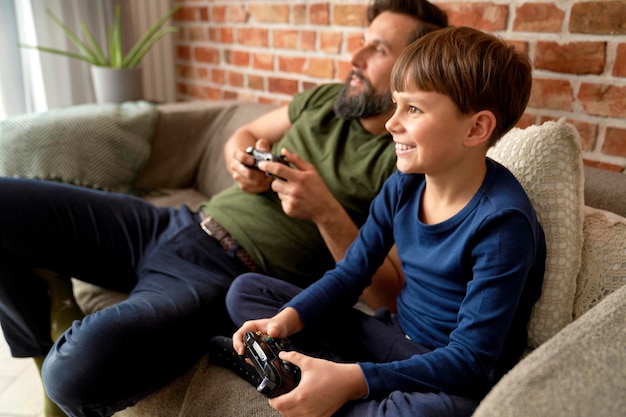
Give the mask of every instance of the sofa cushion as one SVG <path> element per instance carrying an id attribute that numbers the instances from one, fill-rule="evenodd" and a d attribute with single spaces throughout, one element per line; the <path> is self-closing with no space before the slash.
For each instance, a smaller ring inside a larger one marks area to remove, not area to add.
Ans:
<path id="1" fill-rule="evenodd" d="M 515 128 L 506 135 L 487 154 L 509 168 L 522 184 L 534 206 L 546 236 L 547 252 L 546 269 L 541 297 L 535 306 L 529 324 L 529 346 L 534 348 L 544 342 L 571 322 L 576 286 L 576 278 L 580 269 L 580 257 L 583 241 L 582 225 L 583 221 L 583 171 L 579 136 L 575 128 L 562 119 L 556 122 L 546 122 L 540 126 L 534 125 L 524 129 Z"/>
<path id="2" fill-rule="evenodd" d="M 150 155 L 150 146 L 156 124 L 157 112 L 154 105 L 147 102 L 129 102 L 121 104 L 85 104 L 50 110 L 42 113 L 32 113 L 13 117 L 0 121 L 0 175 L 54 180 L 102 189 L 123 191 L 132 183 Z"/>
<path id="3" fill-rule="evenodd" d="M 626 314 L 626 286 L 623 286 L 581 317 L 568 326 L 563 331 L 531 353 L 506 375 L 501 380 L 480 404 L 473 417 L 549 417 L 593 416 L 620 417 L 626 415 L 626 350 L 626 332 L 623 327 Z"/>
<path id="4" fill-rule="evenodd" d="M 626 218 L 611 212 L 586 206 L 585 210 L 584 231 L 584 243 L 582 253 L 582 261 L 581 270 L 579 274 L 574 306 L 574 318 L 579 317 L 611 293 L 626 284 Z"/>

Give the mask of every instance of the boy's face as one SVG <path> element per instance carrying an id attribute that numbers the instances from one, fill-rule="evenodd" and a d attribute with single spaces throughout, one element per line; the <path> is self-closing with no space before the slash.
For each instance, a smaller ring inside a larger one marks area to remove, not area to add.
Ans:
<path id="1" fill-rule="evenodd" d="M 389 83 L 392 68 L 398 58 L 408 45 L 407 42 L 411 34 L 415 31 L 419 21 L 411 16 L 389 12 L 383 12 L 374 19 L 367 29 L 363 37 L 363 43 L 360 48 L 353 53 L 351 61 L 353 69 L 348 78 L 344 92 L 344 96 L 348 98 L 360 96 L 365 96 L 365 100 L 379 100 L 378 111 L 374 114 L 365 114 L 360 117 L 365 117 L 385 113 L 392 109 L 391 97 Z"/>
<path id="2" fill-rule="evenodd" d="M 402 92 L 393 92 L 392 97 L 396 107 L 394 114 L 388 121 L 385 126 L 392 135 L 396 145 L 397 167 L 403 173 L 423 173 L 427 175 L 444 174 L 448 172 L 453 172 L 452 168 L 458 165 L 467 153 L 467 149 L 464 142 L 473 125 L 473 115 L 461 115 L 457 107 L 449 97 L 435 92 L 425 92 L 414 89 Z"/>

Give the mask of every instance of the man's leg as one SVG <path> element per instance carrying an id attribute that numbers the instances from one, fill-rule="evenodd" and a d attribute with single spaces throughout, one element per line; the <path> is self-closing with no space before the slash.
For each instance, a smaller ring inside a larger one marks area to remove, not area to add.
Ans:
<path id="1" fill-rule="evenodd" d="M 224 298 L 233 278 L 245 271 L 244 267 L 216 241 L 210 238 L 200 229 L 198 217 L 180 209 L 171 220 L 175 227 L 166 229 L 155 246 L 146 252 L 138 269 L 138 283 L 126 301 L 89 315 L 81 322 L 76 322 L 56 343 L 45 361 L 43 371 L 44 382 L 49 395 L 69 416 L 108 416 L 119 410 L 134 404 L 145 396 L 168 383 L 188 369 L 206 353 L 208 340 L 219 332 L 232 332 L 234 327 L 226 313 Z"/>
<path id="2" fill-rule="evenodd" d="M 157 230 L 166 224 L 167 214 L 140 200 L 54 182 L 0 178 L 0 322 L 13 355 L 19 357 L 34 357 L 39 367 L 55 339 L 76 319 L 80 319 L 83 314 L 73 305 L 68 305 L 66 298 L 72 302 L 70 276 L 80 277 L 114 289 L 130 291 L 136 281 L 132 261 L 140 258 L 142 248 L 149 244 L 140 240 L 141 236 L 154 237 Z M 62 273 L 42 279 L 42 274 L 33 272 L 36 267 L 42 267 Z M 51 328 L 51 315 L 54 319 L 54 328 Z"/>

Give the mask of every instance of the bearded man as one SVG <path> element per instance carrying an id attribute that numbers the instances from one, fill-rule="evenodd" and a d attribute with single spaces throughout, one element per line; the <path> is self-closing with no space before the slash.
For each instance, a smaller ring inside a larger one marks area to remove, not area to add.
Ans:
<path id="1" fill-rule="evenodd" d="M 446 14 L 425 0 L 386 0 L 374 2 L 368 9 L 369 25 L 364 34 L 362 46 L 352 54 L 353 70 L 345 84 L 328 84 L 295 95 L 292 102 L 239 128 L 224 146 L 227 165 L 236 183 L 193 211 L 187 208 L 159 208 L 132 196 L 103 192 L 55 182 L 7 178 L 0 178 L 0 322 L 14 357 L 34 357 L 39 365 L 43 362 L 42 376 L 47 394 L 68 416 L 108 416 L 135 403 L 183 373 L 206 353 L 209 339 L 218 334 L 231 334 L 235 329 L 225 309 L 225 295 L 233 279 L 244 272 L 257 271 L 306 287 L 342 258 L 366 218 L 370 202 L 395 168 L 395 147 L 384 125 L 393 112 L 389 86 L 391 70 L 398 56 L 414 40 L 428 32 L 447 25 Z M 50 337 L 50 316 L 47 286 L 32 270 L 39 267 L 130 294 L 126 301 L 77 320 L 54 344 Z M 393 250 L 363 297 L 373 308 L 392 305 L 403 280 Z M 260 162 L 257 170 L 249 168 L 255 161 L 245 150 L 249 147 L 284 155 L 288 165 L 277 162 Z M 47 416 L 57 415 L 49 406 Z"/>

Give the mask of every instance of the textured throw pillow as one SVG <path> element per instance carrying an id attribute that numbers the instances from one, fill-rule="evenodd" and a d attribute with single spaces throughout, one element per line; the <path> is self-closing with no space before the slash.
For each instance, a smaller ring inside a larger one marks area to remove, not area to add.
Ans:
<path id="1" fill-rule="evenodd" d="M 102 189 L 121 189 L 130 186 L 150 155 L 150 144 L 154 135 L 157 117 L 156 105 L 140 101 L 117 104 L 87 104 L 71 106 L 40 113 L 33 113 L 12 117 L 0 122 L 0 175 L 6 176 L 54 180 Z"/>
<path id="2" fill-rule="evenodd" d="M 583 171 L 579 136 L 575 128 L 562 119 L 556 122 L 546 122 L 539 126 L 534 125 L 524 129 L 515 128 L 506 135 L 488 152 L 489 156 L 506 166 L 518 179 L 526 191 L 534 206 L 546 235 L 547 251 L 546 269 L 541 297 L 535 306 L 529 324 L 529 347 L 535 348 L 555 334 L 572 321 L 572 317 L 576 285 L 576 278 L 580 270 L 583 239 Z"/>
<path id="3" fill-rule="evenodd" d="M 574 306 L 574 319 L 579 317 L 598 303 L 605 297 L 626 284 L 626 239 L 626 218 L 611 212 L 585 206 L 584 234 L 585 238 L 582 253 L 582 261 L 581 270 L 579 274 Z"/>

